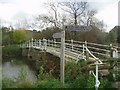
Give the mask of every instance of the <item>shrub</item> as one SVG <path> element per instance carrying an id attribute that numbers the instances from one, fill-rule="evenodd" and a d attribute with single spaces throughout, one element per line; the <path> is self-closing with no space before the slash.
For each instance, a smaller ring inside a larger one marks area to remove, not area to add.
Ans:
<path id="1" fill-rule="evenodd" d="M 2 81 L 2 88 L 15 88 L 14 82 L 10 79 L 6 78 L 5 77 Z"/>
<path id="2" fill-rule="evenodd" d="M 21 56 L 21 52 L 22 54 L 20 47 L 17 45 L 9 45 L 11 46 L 6 46 L 2 48 L 2 52 L 3 56 Z"/>
<path id="3" fill-rule="evenodd" d="M 35 88 L 36 87 L 34 83 L 32 81 L 26 80 L 24 81 L 22 81 L 16 84 L 16 87 L 19 88 Z"/>

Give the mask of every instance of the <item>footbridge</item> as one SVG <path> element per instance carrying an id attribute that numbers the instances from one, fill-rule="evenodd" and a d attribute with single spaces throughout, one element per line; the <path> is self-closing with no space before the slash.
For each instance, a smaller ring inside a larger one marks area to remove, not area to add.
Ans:
<path id="1" fill-rule="evenodd" d="M 85 41 L 86 42 L 76 41 L 70 40 L 66 40 L 65 43 L 65 54 L 66 60 L 70 60 L 68 61 L 75 60 L 73 61 L 77 62 L 81 59 L 84 59 L 86 61 L 92 61 L 92 59 L 96 59 L 95 60 L 99 58 L 99 59 L 103 60 L 103 59 L 111 57 L 114 58 L 119 58 L 120 48 L 120 47 L 114 46 L 112 44 L 108 45 L 105 45 L 93 43 L 89 43 Z M 33 40 L 34 39 L 30 40 L 21 44 L 20 45 L 21 48 L 32 48 L 45 51 L 54 55 L 60 57 L 61 46 L 61 42 L 59 42 L 55 40 L 49 40 L 45 39 L 41 40 L 35 40 L 37 39 Z"/>
<path id="2" fill-rule="evenodd" d="M 83 66 L 83 70 L 87 70 L 91 73 L 93 74 L 96 79 L 96 84 L 97 86 L 95 87 L 98 87 L 100 83 L 98 79 L 98 69 L 100 73 L 104 74 L 109 71 L 107 70 L 114 66 L 114 65 L 111 66 L 109 62 L 108 63 L 109 59 L 109 58 L 113 58 L 113 61 L 115 57 L 116 58 L 118 59 L 118 63 L 119 63 L 119 59 L 117 58 L 120 58 L 119 54 L 120 52 L 120 47 L 114 46 L 112 44 L 108 45 L 105 45 L 93 43 L 88 43 L 86 40 L 85 42 L 69 40 L 66 40 L 65 43 L 65 60 L 68 61 L 77 63 L 78 62 L 81 60 L 87 61 L 86 62 L 88 65 L 84 67 Z M 52 40 L 42 39 L 41 41 L 40 39 L 38 40 L 34 39 L 36 40 L 31 39 L 33 40 L 30 40 L 21 44 L 20 45 L 21 48 L 33 48 L 35 49 L 44 51 L 54 55 L 58 57 L 62 56 L 61 55 L 61 43 L 60 41 Z M 95 74 L 94 75 L 94 70 L 97 73 Z M 99 65 L 99 69 L 98 67 Z"/>
<path id="3" fill-rule="evenodd" d="M 120 48 L 120 47 L 114 46 L 112 44 L 108 45 L 105 45 L 93 43 L 88 43 L 86 40 L 85 42 L 69 40 L 66 40 L 65 43 L 65 60 L 67 61 L 76 62 L 76 63 L 80 60 L 85 60 L 89 65 L 93 65 L 94 66 L 96 62 L 96 61 L 100 63 L 101 68 L 98 69 L 108 68 L 110 66 L 107 62 L 108 58 L 112 57 L 113 58 L 119 58 Z M 20 45 L 21 48 L 33 48 L 39 50 L 45 51 L 56 56 L 60 57 L 61 53 L 61 42 L 57 41 L 54 39 L 55 40 L 50 40 L 44 39 L 40 40 L 40 39 L 38 40 L 34 39 L 36 40 L 31 39 L 33 40 L 30 40 L 21 44 Z"/>

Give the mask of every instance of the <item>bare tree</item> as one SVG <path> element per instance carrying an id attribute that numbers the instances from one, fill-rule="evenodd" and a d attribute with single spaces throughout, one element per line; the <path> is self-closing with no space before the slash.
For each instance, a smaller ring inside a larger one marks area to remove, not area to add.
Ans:
<path id="1" fill-rule="evenodd" d="M 92 20 L 91 25 L 95 26 L 101 30 L 101 31 L 105 31 L 105 30 L 107 26 L 102 19 L 101 21 L 94 17 Z"/>
<path id="2" fill-rule="evenodd" d="M 83 16 L 79 18 L 79 20 L 81 23 L 82 24 L 88 26 L 92 24 L 94 16 L 97 12 L 96 10 L 86 10 L 86 12 L 82 15 Z"/>
<path id="3" fill-rule="evenodd" d="M 58 3 L 61 5 L 61 9 L 64 10 L 64 11 L 69 13 L 74 19 L 74 25 L 78 25 L 78 19 L 85 11 L 88 5 L 88 3 L 86 2 L 77 2 L 73 1 L 75 2 L 69 1 L 71 2 L 66 2 Z"/>
<path id="4" fill-rule="evenodd" d="M 42 20 L 43 22 L 44 23 L 48 25 L 48 24 L 52 25 L 56 27 L 58 27 L 59 23 L 58 24 L 59 21 L 58 16 L 59 18 L 58 6 L 59 8 L 58 3 L 55 3 L 51 2 L 49 3 L 44 3 L 44 6 L 48 9 L 49 13 L 46 15 L 44 14 L 43 16 L 43 14 L 38 16 L 37 20 L 38 18 L 38 20 Z"/>
<path id="5" fill-rule="evenodd" d="M 54 23 L 54 26 L 57 27 L 58 21 L 58 6 L 59 8 L 58 3 L 54 3 L 52 2 L 50 3 L 45 4 L 52 10 L 53 15 L 54 16 L 50 18 L 53 20 L 49 20 L 53 23 Z M 50 13 L 51 13 L 51 12 L 50 11 Z"/>
<path id="6" fill-rule="evenodd" d="M 87 26 L 91 25 L 93 17 L 97 12 L 96 10 L 89 10 L 87 13 L 87 17 L 86 15 L 87 19 Z"/>
<path id="7" fill-rule="evenodd" d="M 19 29 L 28 29 L 29 27 L 28 21 L 27 18 L 21 18 L 17 20 L 15 24 L 15 26 Z"/>

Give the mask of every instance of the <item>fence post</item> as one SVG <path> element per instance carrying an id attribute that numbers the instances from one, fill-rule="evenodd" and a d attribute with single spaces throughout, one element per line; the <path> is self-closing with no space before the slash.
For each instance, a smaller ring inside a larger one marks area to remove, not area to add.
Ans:
<path id="1" fill-rule="evenodd" d="M 56 46 L 56 39 L 55 38 L 53 43 L 55 48 Z"/>
<path id="2" fill-rule="evenodd" d="M 113 53 L 114 49 L 113 51 L 113 46 L 114 45 L 110 44 L 110 57 L 113 57 Z"/>
<path id="3" fill-rule="evenodd" d="M 41 47 L 41 40 L 39 38 L 39 47 Z"/>
<path id="4" fill-rule="evenodd" d="M 50 41 L 48 38 L 47 42 L 47 46 L 50 46 L 50 43 L 49 45 Z"/>
<path id="5" fill-rule="evenodd" d="M 26 41 L 26 47 L 28 47 L 28 41 Z"/>
<path id="6" fill-rule="evenodd" d="M 89 60 L 89 54 L 87 50 L 88 49 L 85 50 L 86 60 Z M 87 41 L 85 41 L 85 48 L 87 48 Z"/>
<path id="7" fill-rule="evenodd" d="M 28 46 L 30 49 L 30 39 L 28 42 Z"/>
<path id="8" fill-rule="evenodd" d="M 54 42 L 55 41 L 51 40 L 52 47 L 54 47 Z"/>
<path id="9" fill-rule="evenodd" d="M 73 40 L 71 39 L 72 50 L 73 52 Z"/>
<path id="10" fill-rule="evenodd" d="M 32 37 L 31 46 L 32 48 L 33 46 L 33 39 Z"/>
<path id="11" fill-rule="evenodd" d="M 34 41 L 34 45 L 36 48 L 36 38 Z"/>
<path id="12" fill-rule="evenodd" d="M 113 48 L 113 56 L 112 54 L 113 58 L 118 58 L 118 52 L 116 48 Z"/>
<path id="13" fill-rule="evenodd" d="M 47 40 L 45 39 L 43 39 L 44 50 L 46 50 L 47 46 Z"/>
<path id="14" fill-rule="evenodd" d="M 85 49 L 84 43 L 83 45 L 83 59 L 85 59 L 84 53 L 85 53 L 84 47 Z"/>

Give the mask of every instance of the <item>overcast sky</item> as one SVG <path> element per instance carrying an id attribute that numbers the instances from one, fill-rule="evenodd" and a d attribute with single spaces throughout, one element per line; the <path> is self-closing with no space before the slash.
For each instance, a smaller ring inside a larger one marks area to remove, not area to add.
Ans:
<path id="1" fill-rule="evenodd" d="M 36 16 L 42 13 L 46 13 L 46 10 L 44 6 L 43 5 L 44 2 L 49 2 L 47 1 L 51 2 L 62 1 L 66 2 L 70 0 L 0 0 L 0 18 L 1 22 L 5 24 L 5 23 L 9 25 L 9 24 L 13 24 L 14 23 L 20 19 L 22 18 L 26 18 L 26 17 L 30 19 L 31 17 Z M 114 26 L 118 25 L 118 1 L 120 0 L 99 0 L 101 1 L 97 0 L 86 0 L 91 4 L 91 8 L 96 9 L 97 9 L 98 13 L 98 14 L 95 16 L 99 19 L 104 21 L 107 26 L 107 31 L 108 31 L 114 27 Z M 79 1 L 81 0 L 77 0 L 75 1 Z"/>

